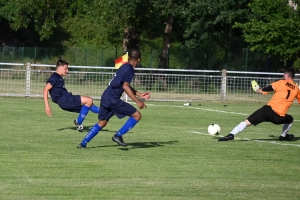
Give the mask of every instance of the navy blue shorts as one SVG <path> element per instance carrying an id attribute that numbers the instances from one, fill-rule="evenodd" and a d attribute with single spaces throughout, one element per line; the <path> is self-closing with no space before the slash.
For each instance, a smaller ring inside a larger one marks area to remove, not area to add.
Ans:
<path id="1" fill-rule="evenodd" d="M 264 106 L 256 111 L 248 117 L 248 121 L 255 126 L 260 123 L 263 122 L 270 122 L 274 124 L 286 124 L 292 123 L 293 119 L 294 118 L 290 115 L 286 114 L 285 116 L 281 116 L 276 113 L 272 110 L 271 106 L 265 105 Z"/>
<path id="2" fill-rule="evenodd" d="M 71 112 L 81 113 L 80 112 L 80 111 L 82 107 L 81 103 L 81 99 L 80 95 L 65 95 L 67 96 L 63 96 L 58 99 L 57 103 L 61 109 Z"/>
<path id="3" fill-rule="evenodd" d="M 110 118 L 114 115 L 115 115 L 120 119 L 125 117 L 126 116 L 130 116 L 136 112 L 137 110 L 135 107 L 125 102 L 121 101 L 118 105 L 112 108 L 108 108 L 101 105 L 100 106 L 100 111 L 98 117 L 99 120 L 104 120 L 109 121 Z"/>

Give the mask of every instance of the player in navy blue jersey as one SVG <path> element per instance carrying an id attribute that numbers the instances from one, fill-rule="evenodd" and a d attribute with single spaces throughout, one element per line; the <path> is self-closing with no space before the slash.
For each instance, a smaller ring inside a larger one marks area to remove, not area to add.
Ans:
<path id="1" fill-rule="evenodd" d="M 48 91 L 50 94 L 51 98 L 54 103 L 58 104 L 60 108 L 67 111 L 79 113 L 78 118 L 74 120 L 75 127 L 80 133 L 84 129 L 82 124 L 87 115 L 89 111 L 99 114 L 99 107 L 95 106 L 91 97 L 82 95 L 74 95 L 66 90 L 64 81 L 63 76 L 66 76 L 68 72 L 68 67 L 69 63 L 64 60 L 58 60 L 56 64 L 56 70 L 49 78 L 46 83 L 46 85 L 43 90 L 43 94 L 46 112 L 47 116 L 52 116 L 52 113 L 48 99 Z"/>
<path id="2" fill-rule="evenodd" d="M 136 125 L 142 117 L 141 113 L 133 106 L 126 102 L 121 99 L 122 94 L 125 90 L 125 92 L 132 100 L 136 102 L 137 107 L 140 109 L 147 108 L 143 101 L 137 98 L 137 96 L 144 99 L 150 99 L 150 93 L 148 92 L 140 93 L 130 86 L 130 84 L 135 74 L 134 69 L 141 59 L 141 54 L 139 50 L 131 50 L 128 55 L 128 63 L 122 65 L 116 72 L 114 76 L 109 83 L 108 86 L 101 97 L 100 108 L 99 116 L 98 117 L 99 121 L 93 126 L 82 141 L 76 148 L 85 148 L 88 142 L 97 135 L 100 130 L 106 126 L 110 118 L 114 115 L 121 119 L 126 116 L 129 116 L 128 120 L 125 123 L 121 128 L 112 138 L 113 141 L 122 146 L 128 146 L 123 140 L 123 135 L 126 133 Z"/>

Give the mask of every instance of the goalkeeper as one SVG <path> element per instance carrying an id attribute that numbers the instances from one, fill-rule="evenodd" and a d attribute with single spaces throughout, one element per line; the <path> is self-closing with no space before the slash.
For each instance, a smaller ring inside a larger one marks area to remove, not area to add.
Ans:
<path id="1" fill-rule="evenodd" d="M 266 94 L 274 91 L 275 93 L 270 101 L 265 105 L 261 108 L 257 110 L 252 114 L 244 121 L 239 124 L 226 136 L 218 139 L 221 141 L 226 141 L 233 140 L 236 134 L 242 131 L 247 127 L 253 124 L 255 126 L 263 122 L 270 122 L 274 124 L 283 124 L 282 132 L 279 138 L 280 141 L 287 140 L 292 140 L 295 136 L 292 134 L 288 134 L 293 122 L 293 117 L 287 113 L 288 110 L 296 97 L 300 105 L 300 94 L 299 87 L 295 84 L 293 80 L 295 75 L 294 69 L 290 68 L 285 70 L 283 75 L 284 79 L 274 82 L 270 85 L 264 88 L 260 89 L 256 82 L 252 80 L 252 84 L 253 90 L 257 93 L 262 94 Z"/>

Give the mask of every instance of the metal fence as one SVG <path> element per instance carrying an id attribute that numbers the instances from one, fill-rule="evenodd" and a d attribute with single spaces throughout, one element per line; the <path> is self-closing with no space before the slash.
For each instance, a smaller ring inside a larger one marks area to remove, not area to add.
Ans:
<path id="1" fill-rule="evenodd" d="M 265 102 L 271 97 L 268 95 L 258 95 L 251 89 L 250 81 L 254 79 L 263 87 L 283 77 L 283 73 L 264 73 L 235 71 L 217 70 L 188 70 L 136 68 L 136 74 L 132 83 L 132 86 L 139 91 L 151 91 L 151 101 L 171 101 L 194 102 L 213 101 L 236 102 Z M 49 76 L 56 70 L 54 65 L 11 63 L 0 63 L 0 66 L 7 66 L 4 68 L 0 68 L 0 96 L 38 97 L 41 98 L 43 89 Z M 109 67 L 81 66 L 75 66 L 69 65 L 69 74 L 64 78 L 67 90 L 75 94 L 87 95 L 99 100 L 102 93 L 115 72 L 115 68 Z M 300 82 L 297 73 L 295 81 Z"/>
<path id="2" fill-rule="evenodd" d="M 280 67 L 278 60 L 265 55 L 261 52 L 252 52 L 247 48 L 240 48 L 224 50 L 220 49 L 208 52 L 200 48 L 194 49 L 189 49 L 182 47 L 172 47 L 168 52 L 166 68 L 175 69 L 187 69 L 210 70 L 221 70 L 223 69 L 241 71 L 258 71 L 277 72 Z M 90 66 L 114 66 L 114 60 L 122 55 L 122 48 L 112 48 L 81 47 L 59 48 L 33 47 L 28 47 L 0 46 L 0 62 L 5 63 L 26 63 L 28 62 L 37 64 L 41 63 L 46 64 L 51 64 L 56 63 L 58 59 L 62 59 L 66 60 L 73 65 Z M 142 53 L 142 68 L 158 68 L 159 56 L 161 52 L 161 48 L 148 48 L 141 46 L 140 49 Z"/>

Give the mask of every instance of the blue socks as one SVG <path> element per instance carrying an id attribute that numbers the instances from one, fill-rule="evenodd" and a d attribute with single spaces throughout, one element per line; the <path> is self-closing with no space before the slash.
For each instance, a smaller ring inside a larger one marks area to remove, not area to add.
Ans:
<path id="1" fill-rule="evenodd" d="M 93 105 L 90 107 L 89 107 L 85 105 L 83 105 L 80 111 L 80 113 L 77 119 L 77 123 L 81 125 L 86 117 L 89 111 L 91 110 L 93 112 L 98 114 L 100 110 L 100 108 L 94 105 Z"/>
<path id="2" fill-rule="evenodd" d="M 101 109 L 93 104 L 90 108 L 90 111 L 94 112 L 92 113 L 97 113 L 98 114 L 100 110 Z"/>
<path id="3" fill-rule="evenodd" d="M 131 129 L 139 122 L 132 117 L 130 117 L 123 126 L 115 135 L 121 137 Z"/>
<path id="4" fill-rule="evenodd" d="M 86 117 L 86 116 L 88 113 L 90 109 L 91 108 L 85 105 L 83 105 L 80 111 L 79 115 L 77 119 L 77 123 L 81 125 L 84 120 Z"/>
<path id="5" fill-rule="evenodd" d="M 98 132 L 102 130 L 102 126 L 101 128 L 97 122 L 90 130 L 83 140 L 82 140 L 81 144 L 85 147 L 87 146 L 87 143 L 91 141 L 98 133 Z M 114 135 L 121 137 L 131 129 L 139 122 L 132 117 L 130 117 L 117 133 Z"/>
<path id="6" fill-rule="evenodd" d="M 81 144 L 84 146 L 86 146 L 89 141 L 97 135 L 99 131 L 101 131 L 102 128 L 97 124 L 99 123 L 96 123 L 90 130 L 86 136 L 82 141 Z"/>

